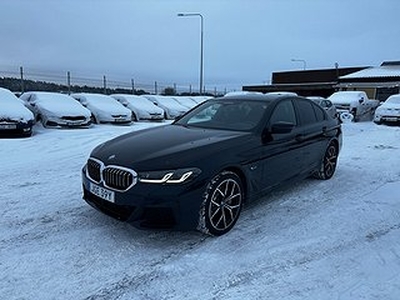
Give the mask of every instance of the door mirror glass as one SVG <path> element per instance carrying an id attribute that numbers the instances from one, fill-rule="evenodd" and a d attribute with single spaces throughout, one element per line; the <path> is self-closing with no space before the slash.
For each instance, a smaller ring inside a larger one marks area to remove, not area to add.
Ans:
<path id="1" fill-rule="evenodd" d="M 295 126 L 295 124 L 290 122 L 287 122 L 282 121 L 272 124 L 270 131 L 271 134 L 286 134 L 291 132 Z"/>

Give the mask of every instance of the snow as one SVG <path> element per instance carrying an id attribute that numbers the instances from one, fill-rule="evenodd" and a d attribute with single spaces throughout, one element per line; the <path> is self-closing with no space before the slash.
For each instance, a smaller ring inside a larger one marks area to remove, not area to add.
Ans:
<path id="1" fill-rule="evenodd" d="M 72 116 L 80 116 L 82 115 L 89 118 L 91 114 L 89 110 L 85 108 L 74 99 L 67 95 L 57 93 L 43 92 L 26 92 L 19 97 L 30 104 L 34 103 L 40 107 L 40 110 L 45 112 L 50 115 L 65 116 L 65 115 Z M 28 98 L 31 94 L 35 98 Z"/>
<path id="2" fill-rule="evenodd" d="M 340 79 L 350 79 L 361 78 L 382 77 L 399 77 L 400 75 L 400 67 L 397 65 L 391 65 L 393 66 L 388 66 L 372 67 L 361 70 L 344 76 L 341 76 Z"/>
<path id="3" fill-rule="evenodd" d="M 76 94 L 72 94 L 71 97 L 81 99 L 80 103 L 86 103 L 88 109 L 94 112 L 103 114 L 106 117 L 119 114 L 126 115 L 130 115 L 131 111 L 123 106 L 123 105 L 113 98 L 109 96 L 100 94 L 82 93 L 78 93 Z"/>
<path id="4" fill-rule="evenodd" d="M 394 94 L 396 95 L 391 95 L 383 104 L 383 105 L 388 104 L 392 104 L 390 105 L 396 106 L 400 105 L 400 94 Z"/>
<path id="5" fill-rule="evenodd" d="M 1 214 L 0 223 L 0 294 L 2 299 L 218 299 L 383 299 L 400 299 L 400 127 L 378 126 L 371 122 L 343 123 L 344 142 L 336 175 L 331 180 L 323 181 L 308 179 L 276 191 L 246 208 L 232 231 L 218 239 L 194 232 L 142 231 L 107 217 L 89 206 L 81 198 L 80 171 L 91 150 L 99 143 L 126 132 L 160 124 L 146 122 L 124 127 L 102 125 L 80 130 L 47 130 L 36 124 L 34 137 L 27 139 L 0 139 L 0 156 L 2 184 L 0 191 Z"/>
<path id="6" fill-rule="evenodd" d="M 17 97 L 10 91 L 4 88 L 0 88 L 0 119 L 7 119 L 16 121 L 20 121 L 27 122 L 34 119 L 33 113 L 23 105 Z"/>
<path id="7" fill-rule="evenodd" d="M 165 106 L 171 109 L 179 111 L 186 111 L 189 109 L 184 106 L 183 106 L 171 97 L 163 96 L 154 96 L 144 95 L 145 97 L 149 97 L 153 99 L 160 104 Z"/>
<path id="8" fill-rule="evenodd" d="M 122 103 L 126 102 L 127 104 L 128 105 L 135 108 L 144 110 L 149 113 L 159 113 L 163 114 L 164 112 L 162 109 L 154 105 L 152 102 L 145 98 L 141 96 L 134 95 L 118 94 L 109 95 Z"/>

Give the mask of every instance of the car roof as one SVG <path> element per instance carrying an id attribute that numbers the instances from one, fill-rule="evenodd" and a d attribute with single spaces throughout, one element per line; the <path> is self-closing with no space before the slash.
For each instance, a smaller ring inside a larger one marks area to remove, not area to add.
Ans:
<path id="1" fill-rule="evenodd" d="M 269 102 L 282 98 L 290 98 L 297 97 L 299 96 L 288 94 L 270 94 L 248 93 L 250 94 L 235 95 L 231 95 L 218 98 L 214 98 L 217 99 L 238 100 L 248 100 L 265 101 Z"/>

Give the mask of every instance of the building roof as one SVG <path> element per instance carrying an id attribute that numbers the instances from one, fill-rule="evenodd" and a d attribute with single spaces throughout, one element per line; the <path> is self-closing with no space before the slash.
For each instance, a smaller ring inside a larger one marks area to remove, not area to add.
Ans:
<path id="1" fill-rule="evenodd" d="M 396 77 L 400 77 L 400 62 L 384 62 L 378 67 L 371 67 L 346 75 L 340 77 L 340 80 L 349 80 L 369 78 Z"/>
<path id="2" fill-rule="evenodd" d="M 304 70 L 298 71 L 294 71 L 272 72 L 272 84 L 300 84 L 309 83 L 313 84 L 318 83 L 334 83 L 338 81 L 338 77 L 350 74 L 370 67 L 368 66 L 364 66 L 362 67 L 346 67 L 340 68 L 320 69 Z"/>

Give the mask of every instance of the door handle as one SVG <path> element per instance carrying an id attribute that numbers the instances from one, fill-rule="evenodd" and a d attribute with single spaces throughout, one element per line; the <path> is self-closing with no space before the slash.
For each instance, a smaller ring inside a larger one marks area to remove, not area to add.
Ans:
<path id="1" fill-rule="evenodd" d="M 305 140 L 305 136 L 301 134 L 299 134 L 295 136 L 295 140 L 298 142 L 303 142 Z"/>

